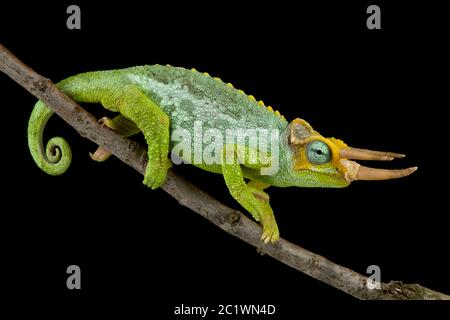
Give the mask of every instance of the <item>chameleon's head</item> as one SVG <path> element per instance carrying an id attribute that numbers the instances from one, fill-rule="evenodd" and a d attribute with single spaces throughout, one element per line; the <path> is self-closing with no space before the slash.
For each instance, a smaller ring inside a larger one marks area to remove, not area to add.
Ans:
<path id="1" fill-rule="evenodd" d="M 388 161 L 397 158 L 403 158 L 404 155 L 395 153 L 375 151 L 348 147 L 343 141 L 333 138 L 326 138 L 322 136 L 311 127 L 306 121 L 297 118 L 290 123 L 288 127 L 287 134 L 288 143 L 292 152 L 292 167 L 295 177 L 296 185 L 300 186 L 323 187 L 343 187 L 348 186 L 353 180 L 383 180 L 399 178 L 409 175 L 418 169 L 415 167 L 403 169 L 388 170 L 384 169 L 376 169 L 363 166 L 352 160 L 373 160 Z"/>

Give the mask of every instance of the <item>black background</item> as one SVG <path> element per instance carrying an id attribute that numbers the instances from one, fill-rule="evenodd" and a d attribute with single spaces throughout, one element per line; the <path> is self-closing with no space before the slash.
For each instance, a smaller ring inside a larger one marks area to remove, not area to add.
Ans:
<path id="1" fill-rule="evenodd" d="M 339 137 L 352 146 L 406 153 L 409 157 L 390 163 L 373 165 L 390 168 L 418 165 L 420 171 L 405 179 L 382 182 L 357 182 L 344 189 L 269 189 L 272 205 L 283 237 L 362 274 L 370 264 L 380 265 L 382 281 L 401 280 L 450 293 L 448 250 L 447 197 L 448 168 L 447 141 L 448 74 L 444 70 L 448 57 L 444 49 L 449 36 L 445 31 L 444 8 L 428 3 L 399 2 L 395 4 L 375 1 L 382 9 L 382 30 L 367 30 L 366 23 L 368 2 L 318 2 L 312 4 L 211 2 L 207 4 L 175 4 L 127 2 L 120 4 L 78 2 L 82 12 L 82 30 L 66 29 L 66 9 L 69 3 L 9 4 L 0 8 L 0 41 L 23 61 L 54 82 L 81 72 L 156 63 L 195 68 L 221 78 L 279 110 L 288 120 L 303 117 L 325 136 Z M 274 303 L 281 319 L 291 319 L 287 314 L 298 313 L 312 303 L 354 302 L 353 298 L 256 252 L 254 248 L 230 236 L 179 204 L 162 190 L 150 191 L 142 185 L 140 175 L 116 159 L 96 164 L 88 156 L 96 147 L 55 116 L 48 125 L 45 136 L 62 135 L 71 143 L 74 155 L 72 167 L 61 177 L 48 176 L 38 169 L 27 150 L 26 125 L 36 99 L 4 75 L 0 75 L 2 122 L 2 212 L 1 216 L 3 287 L 9 297 L 21 299 L 26 296 L 43 302 L 41 308 L 62 305 L 73 311 L 88 305 L 100 306 L 101 311 L 121 309 L 169 315 L 178 304 Z M 174 169 L 226 204 L 241 210 L 228 193 L 222 177 L 185 166 Z M 80 265 L 82 272 L 82 290 L 69 292 L 66 287 L 66 267 L 72 264 Z M 95 116 L 103 116 L 105 111 L 95 106 L 86 106 Z"/>

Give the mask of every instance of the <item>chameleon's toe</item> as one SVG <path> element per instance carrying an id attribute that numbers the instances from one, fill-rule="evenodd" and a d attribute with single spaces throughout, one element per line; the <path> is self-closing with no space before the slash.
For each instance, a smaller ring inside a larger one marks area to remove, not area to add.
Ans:
<path id="1" fill-rule="evenodd" d="M 280 237 L 278 227 L 276 223 L 272 224 L 269 224 L 263 225 L 263 232 L 261 238 L 262 241 L 267 244 L 268 243 L 274 243 L 279 240 Z"/>
<path id="2" fill-rule="evenodd" d="M 167 172 L 172 166 L 172 162 L 168 159 L 162 163 L 158 163 L 148 164 L 145 172 L 143 184 L 144 184 L 153 190 L 158 188 L 164 183 L 167 176 Z"/>
<path id="3" fill-rule="evenodd" d="M 117 131 L 119 131 L 119 129 L 116 125 L 113 120 L 107 117 L 103 117 L 98 120 L 98 122 L 103 126 L 101 127 L 105 126 L 112 130 Z"/>
<path id="4" fill-rule="evenodd" d="M 154 190 L 161 186 L 165 179 L 165 174 L 160 170 L 153 172 L 151 169 L 150 173 L 147 173 L 148 169 L 147 169 L 144 177 L 143 184 L 150 188 Z"/>
<path id="5" fill-rule="evenodd" d="M 92 160 L 99 162 L 101 162 L 105 161 L 111 157 L 112 153 L 107 149 L 99 146 L 95 152 L 93 153 L 89 153 L 90 156 Z M 107 117 L 103 117 L 98 120 L 98 122 L 103 126 L 101 127 L 105 126 L 112 130 L 117 131 L 118 131 L 118 129 L 113 120 Z"/>
<path id="6" fill-rule="evenodd" d="M 92 160 L 99 162 L 102 162 L 106 160 L 111 157 L 112 153 L 107 149 L 103 147 L 98 147 L 96 151 L 93 153 L 90 152 L 89 154 Z"/>

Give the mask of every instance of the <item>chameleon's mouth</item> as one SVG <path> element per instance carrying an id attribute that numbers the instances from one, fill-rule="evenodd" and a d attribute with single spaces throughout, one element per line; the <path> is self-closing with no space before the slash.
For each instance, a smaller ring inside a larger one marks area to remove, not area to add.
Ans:
<path id="1" fill-rule="evenodd" d="M 398 158 L 404 158 L 405 155 L 396 153 L 376 151 L 356 148 L 344 148 L 340 150 L 340 162 L 345 169 L 345 177 L 348 182 L 356 180 L 382 180 L 395 179 L 407 176 L 411 174 L 417 170 L 417 167 L 413 167 L 402 169 L 381 169 L 366 167 L 361 165 L 354 161 L 350 161 L 349 159 L 358 160 L 370 160 L 389 161 Z"/>

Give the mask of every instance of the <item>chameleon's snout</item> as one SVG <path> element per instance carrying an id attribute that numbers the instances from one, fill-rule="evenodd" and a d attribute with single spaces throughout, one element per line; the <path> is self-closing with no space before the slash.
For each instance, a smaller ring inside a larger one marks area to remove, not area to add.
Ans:
<path id="1" fill-rule="evenodd" d="M 402 169 L 381 169 L 366 167 L 361 165 L 354 161 L 350 161 L 350 159 L 355 160 L 367 160 L 390 161 L 396 158 L 404 158 L 406 155 L 397 153 L 366 150 L 367 149 L 351 148 L 347 147 L 340 150 L 340 161 L 345 170 L 345 177 L 348 182 L 356 180 L 384 180 L 400 178 L 410 175 L 418 169 L 417 167 L 413 167 Z"/>

